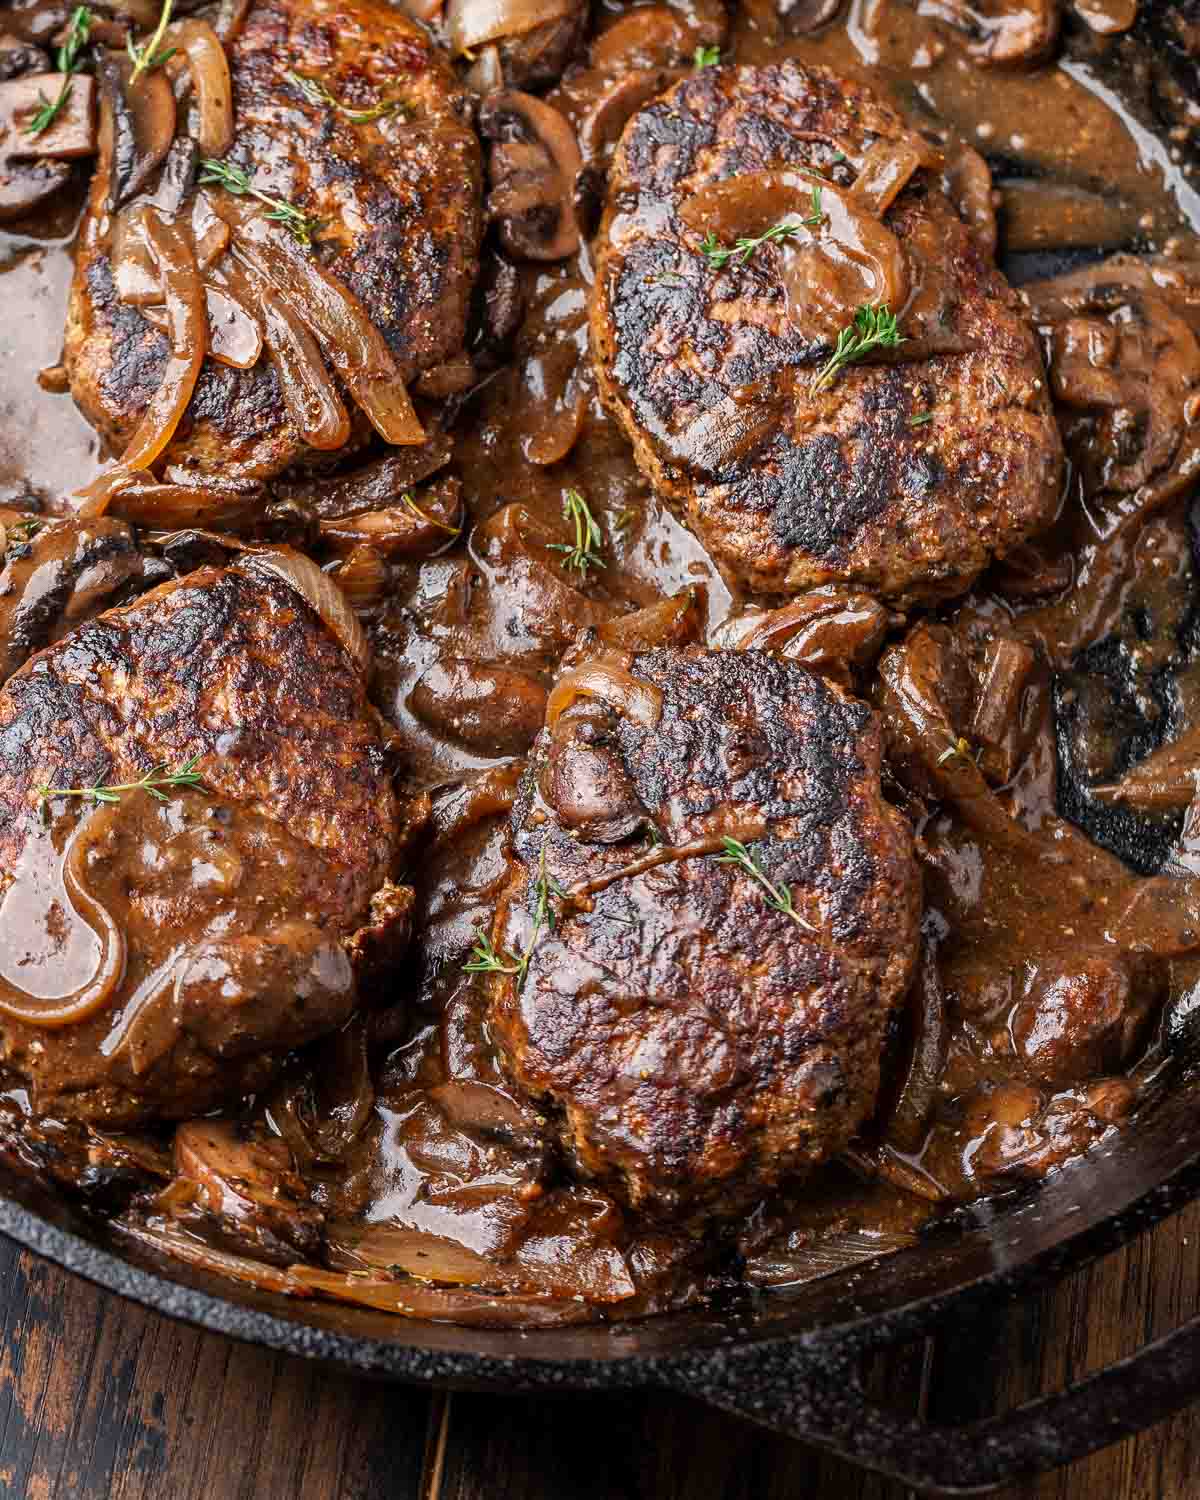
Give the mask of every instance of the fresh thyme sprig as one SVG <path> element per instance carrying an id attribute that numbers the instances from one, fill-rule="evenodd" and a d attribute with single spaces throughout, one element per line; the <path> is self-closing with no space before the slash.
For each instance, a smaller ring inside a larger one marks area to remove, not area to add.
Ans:
<path id="1" fill-rule="evenodd" d="M 179 49 L 173 48 L 160 49 L 171 15 L 174 0 L 164 0 L 157 26 L 148 43 L 139 47 L 134 44 L 131 33 L 126 40 L 127 52 L 134 65 L 129 84 L 135 83 L 142 74 L 164 64 Z"/>
<path id="2" fill-rule="evenodd" d="M 785 885 L 777 885 L 771 881 L 743 842 L 725 835 L 721 841 L 725 852 L 716 858 L 718 863 L 735 865 L 756 880 L 764 890 L 768 906 L 790 918 L 801 927 L 810 932 L 816 931 L 794 908 L 791 889 Z"/>
<path id="3" fill-rule="evenodd" d="M 423 522 L 444 531 L 454 538 L 461 534 L 462 525 L 453 526 L 434 517 L 418 506 L 411 493 L 405 492 L 401 498 L 402 504 L 414 514 Z"/>
<path id="4" fill-rule="evenodd" d="M 906 340 L 900 335 L 896 319 L 886 304 L 866 304 L 859 307 L 850 326 L 840 331 L 833 354 L 813 379 L 812 390 L 816 392 L 830 387 L 847 365 L 861 361 L 877 349 L 897 347 Z"/>
<path id="5" fill-rule="evenodd" d="M 909 417 L 908 426 L 911 428 L 917 428 L 926 425 L 932 421 L 934 415 L 932 411 L 925 411 Z"/>
<path id="6" fill-rule="evenodd" d="M 90 9 L 85 5 L 80 5 L 72 12 L 66 36 L 57 51 L 56 60 L 58 73 L 65 75 L 57 96 L 51 101 L 39 92 L 40 106 L 22 132 L 31 137 L 36 137 L 45 131 L 68 102 L 72 91 L 72 78 L 79 68 L 79 55 L 87 43 L 93 18 Z"/>
<path id="7" fill-rule="evenodd" d="M 270 195 L 254 187 L 249 173 L 231 163 L 207 158 L 202 164 L 202 171 L 199 180 L 200 185 L 217 185 L 238 196 L 249 195 L 272 209 L 265 217 L 283 224 L 303 246 L 310 247 L 322 220 L 304 214 L 290 202 Z"/>
<path id="8" fill-rule="evenodd" d="M 546 871 L 546 844 L 543 843 L 540 856 L 533 929 L 526 947 L 519 956 L 508 950 L 496 950 L 490 936 L 482 930 L 476 930 L 471 959 L 462 966 L 465 973 L 501 973 L 517 976 L 518 988 L 523 984 L 533 952 L 543 929 L 553 931 L 556 917 L 550 904 L 551 893 L 563 899 L 568 894 L 561 884 Z"/>
<path id="9" fill-rule="evenodd" d="M 194 769 L 200 756 L 192 755 L 175 770 L 168 770 L 168 762 L 162 762 L 153 767 L 138 781 L 120 784 L 97 783 L 89 787 L 79 788 L 66 788 L 43 785 L 36 789 L 39 805 L 53 797 L 72 797 L 96 802 L 117 803 L 125 792 L 143 791 L 163 803 L 169 800 L 161 788 L 193 787 L 202 786 L 201 774 Z"/>
<path id="10" fill-rule="evenodd" d="M 784 220 L 770 227 L 758 236 L 738 238 L 732 248 L 722 247 L 713 231 L 709 231 L 701 242 L 700 249 L 715 269 L 720 270 L 737 256 L 743 265 L 749 261 L 760 246 L 766 243 L 779 241 L 795 236 L 801 224 Z M 819 222 L 819 188 L 814 188 L 815 217 L 810 217 L 800 222 L 810 225 Z"/>
<path id="11" fill-rule="evenodd" d="M 289 70 L 285 76 L 301 93 L 310 104 L 328 106 L 344 116 L 350 123 L 359 124 L 370 123 L 406 109 L 404 104 L 397 100 L 385 101 L 363 109 L 356 109 L 343 103 L 320 81 Z"/>
<path id="12" fill-rule="evenodd" d="M 694 70 L 699 71 L 709 67 L 719 65 L 721 56 L 721 49 L 717 46 L 698 46 L 695 50 L 693 58 Z"/>
<path id="13" fill-rule="evenodd" d="M 563 505 L 563 516 L 574 524 L 575 544 L 562 543 L 550 544 L 550 550 L 563 552 L 567 557 L 566 566 L 577 571 L 584 578 L 591 567 L 605 568 L 607 564 L 597 551 L 604 543 L 603 533 L 583 497 L 577 490 L 569 489 L 565 495 Z"/>

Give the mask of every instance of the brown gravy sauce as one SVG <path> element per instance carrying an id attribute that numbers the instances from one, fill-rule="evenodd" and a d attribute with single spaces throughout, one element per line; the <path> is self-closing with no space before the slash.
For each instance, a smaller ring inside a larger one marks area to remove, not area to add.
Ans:
<path id="1" fill-rule="evenodd" d="M 1031 594 L 1011 559 L 944 616 L 963 639 L 999 632 L 1041 650 L 1046 669 L 1030 683 L 1015 769 L 988 793 L 1023 835 L 1006 843 L 951 801 L 913 806 L 927 877 L 926 953 L 910 1004 L 910 1049 L 892 1058 L 893 1096 L 868 1139 L 795 1195 L 765 1202 L 707 1259 L 689 1236 L 634 1224 L 599 1190 L 546 1181 L 536 1114 L 504 1084 L 486 1035 L 478 993 L 459 970 L 502 885 L 510 809 L 524 749 L 543 716 L 560 661 L 580 628 L 616 629 L 627 615 L 690 589 L 706 633 L 737 615 L 744 603 L 693 536 L 655 500 L 590 383 L 583 312 L 591 273 L 587 248 L 569 265 L 519 270 L 527 312 L 512 363 L 487 380 L 459 416 L 451 472 L 462 484 L 465 536 L 425 563 L 392 563 L 387 598 L 373 613 L 377 702 L 396 729 L 410 785 L 431 795 L 431 829 L 417 869 L 419 935 L 413 996 L 344 1030 L 316 1056 L 300 1054 L 268 1096 L 248 1101 L 256 1128 L 284 1138 L 327 1226 L 326 1263 L 366 1278 L 390 1267 L 449 1286 L 498 1285 L 520 1321 L 537 1321 L 539 1298 L 586 1300 L 592 1315 L 645 1313 L 694 1299 L 733 1267 L 753 1286 L 794 1284 L 909 1242 L 924 1221 L 961 1200 L 1035 1178 L 1118 1127 L 1158 1084 L 1166 1058 L 1158 1017 L 1200 985 L 1200 963 L 1185 953 L 1153 973 L 1113 925 L 1147 880 L 1059 818 L 1053 672 L 1070 676 L 1081 652 L 1110 637 L 1141 653 L 1137 683 L 1173 661 L 1178 722 L 1196 722 L 1200 667 L 1175 661 L 1177 636 L 1195 589 L 1183 502 L 1125 528 L 1073 479 L 1061 520 L 1027 565 L 1059 583 Z M 841 21 L 813 36 L 787 37 L 769 0 L 749 0 L 738 12 L 724 57 L 759 64 L 790 56 L 867 78 L 916 119 L 997 159 L 1001 251 L 1175 245 L 1200 228 L 1200 194 L 1176 141 L 1155 135 L 1116 86 L 1132 15 L 1129 0 L 1078 0 L 1076 29 L 1059 64 L 984 69 L 941 7 L 890 0 L 852 0 Z M 79 1080 L 87 1079 L 87 1049 L 129 1049 L 133 1073 L 152 1066 L 175 1033 L 158 1000 L 171 980 L 178 941 L 235 933 L 309 877 L 307 857 L 242 821 L 231 834 L 215 809 L 188 799 L 125 801 L 116 820 L 105 809 L 44 829 L 0 896 L 0 984 L 50 1006 L 79 991 L 102 965 L 104 942 L 64 888 L 63 857 L 70 838 L 94 836 L 137 848 L 146 899 L 132 902 L 97 875 L 96 895 L 138 933 L 141 968 L 121 975 L 107 1010 L 80 1029 Z M 70 225 L 0 233 L 0 284 L 8 313 L 0 335 L 0 503 L 54 511 L 99 468 L 99 444 L 68 398 L 39 387 L 33 373 L 58 361 L 70 268 Z M 1073 1037 L 1069 1014 L 1029 998 L 1090 966 L 1111 969 L 1115 1020 Z M 570 491 L 583 492 L 605 536 L 605 567 L 585 581 L 562 564 Z M 381 1282 L 371 1295 L 399 1311 L 466 1318 L 465 1304 Z M 1114 771 L 1120 736 L 1100 723 L 1087 743 L 1097 771 Z M 227 1272 L 301 1294 L 309 1284 L 230 1262 Z M 560 91 L 573 118 L 587 112 L 587 87 L 577 78 Z M 1087 1055 L 1086 1080 L 1057 1058 Z M 1042 1082 L 1030 1084 L 1019 1063 L 1035 1056 Z M 23 1117 L 25 1091 L 11 1091 L 8 1105 Z M 1130 618 L 1150 622 L 1134 642 Z"/>

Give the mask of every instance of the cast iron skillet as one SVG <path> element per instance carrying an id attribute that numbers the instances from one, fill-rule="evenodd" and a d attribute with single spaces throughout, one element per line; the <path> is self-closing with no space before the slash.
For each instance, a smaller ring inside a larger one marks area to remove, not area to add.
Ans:
<path id="1" fill-rule="evenodd" d="M 911 1249 L 795 1289 L 748 1296 L 721 1309 L 691 1310 L 634 1324 L 513 1333 L 423 1323 L 354 1307 L 264 1293 L 150 1255 L 74 1204 L 0 1165 L 0 1231 L 39 1254 L 143 1305 L 218 1332 L 351 1371 L 404 1381 L 485 1389 L 573 1391 L 661 1387 L 688 1394 L 928 1491 L 971 1495 L 1077 1458 L 1145 1428 L 1200 1396 L 1200 1317 L 1082 1382 L 993 1418 L 949 1429 L 900 1418 L 874 1404 L 860 1385 L 857 1366 L 863 1353 L 911 1340 L 970 1310 L 1005 1302 L 1112 1249 L 1200 1194 L 1200 1048 L 1184 1019 L 1174 1080 L 1130 1127 L 1016 1202 L 980 1205 L 956 1225 L 935 1229 Z M 1141 0 L 1137 41 L 1174 70 L 1187 98 L 1200 94 L 1200 76 L 1167 23 L 1178 0 Z M 1007 268 L 1016 282 L 1062 269 L 1057 257 L 1034 256 Z M 1198 0 L 1183 0 L 1177 10 L 1200 17 Z"/>
<path id="2" fill-rule="evenodd" d="M 417 1383 L 504 1390 L 602 1390 L 658 1387 L 685 1393 L 928 1491 L 970 1495 L 1077 1458 L 1144 1428 L 1200 1396 L 1200 1317 L 1060 1394 L 1038 1399 L 998 1417 L 948 1429 L 893 1416 L 869 1399 L 858 1380 L 860 1355 L 911 1339 L 981 1306 L 1001 1304 L 1110 1250 L 1200 1194 L 1200 1063 L 1190 1066 L 1136 1124 L 1010 1206 L 981 1205 L 970 1222 L 935 1230 L 912 1248 L 793 1290 L 758 1294 L 717 1310 L 687 1311 L 637 1323 L 515 1333 L 424 1323 L 348 1306 L 261 1292 L 150 1256 L 67 1202 L 24 1178 L 0 1170 L 0 1229 L 22 1245 L 136 1302 L 212 1330 L 352 1371 Z"/>

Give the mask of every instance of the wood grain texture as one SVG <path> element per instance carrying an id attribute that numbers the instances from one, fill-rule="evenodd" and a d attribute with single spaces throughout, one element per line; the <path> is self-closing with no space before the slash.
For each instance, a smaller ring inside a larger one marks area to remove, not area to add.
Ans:
<path id="1" fill-rule="evenodd" d="M 353 1379 L 178 1325 L 112 1297 L 0 1241 L 0 1496 L 34 1500 L 401 1500 L 909 1500 L 902 1488 L 680 1398 L 642 1394 L 557 1399 L 426 1393 Z M 895 1351 L 872 1367 L 875 1394 L 901 1409 L 952 1422 L 982 1415 L 1057 1386 L 1124 1354 L 1200 1309 L 1200 1209 L 1197 1204 L 1146 1237 L 1038 1298 L 945 1331 L 936 1344 Z M 1063 1473 L 1004 1491 L 1000 1500 L 1195 1500 L 1200 1491 L 1199 1407 Z"/>

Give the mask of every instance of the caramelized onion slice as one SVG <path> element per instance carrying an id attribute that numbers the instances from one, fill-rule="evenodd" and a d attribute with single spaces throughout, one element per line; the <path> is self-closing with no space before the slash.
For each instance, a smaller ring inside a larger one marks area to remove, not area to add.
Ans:
<path id="1" fill-rule="evenodd" d="M 336 1273 L 297 1263 L 289 1268 L 289 1276 L 304 1287 L 341 1300 L 405 1316 L 472 1326 L 511 1328 L 560 1326 L 589 1321 L 592 1315 L 585 1303 L 553 1296 L 537 1295 L 496 1296 L 460 1288 L 447 1289 L 428 1286 L 418 1281 Z"/>
<path id="2" fill-rule="evenodd" d="M 217 1249 L 179 1229 L 162 1229 L 148 1225 L 121 1223 L 116 1227 L 135 1241 L 165 1256 L 178 1259 L 189 1265 L 217 1276 L 243 1282 L 263 1290 L 298 1296 L 312 1296 L 311 1289 L 287 1271 L 273 1265 Z"/>
<path id="3" fill-rule="evenodd" d="M 569 14 L 572 8 L 572 0 L 448 0 L 445 12 L 445 26 L 452 53 L 459 55 L 499 39 L 523 35 L 543 24 Z"/>
<path id="4" fill-rule="evenodd" d="M 245 369 L 252 368 L 261 356 L 264 342 L 260 326 L 241 302 L 226 289 L 212 285 L 204 287 L 208 322 L 209 353 L 213 359 L 232 368 Z M 141 311 L 145 320 L 165 335 L 169 332 L 169 324 L 165 308 L 160 306 L 144 306 Z"/>
<path id="5" fill-rule="evenodd" d="M 344 446 L 350 436 L 350 419 L 326 367 L 321 353 L 307 326 L 291 306 L 276 295 L 272 286 L 259 273 L 230 257 L 219 272 L 224 285 L 244 304 L 261 309 L 264 343 L 279 380 L 281 393 L 290 418 L 307 446 L 322 451 L 335 451 Z"/>
<path id="6" fill-rule="evenodd" d="M 335 582 L 307 557 L 287 547 L 256 552 L 239 561 L 236 568 L 250 575 L 267 573 L 276 576 L 294 588 L 311 606 L 361 670 L 366 671 L 370 665 L 371 653 L 369 643 L 347 599 Z"/>
<path id="7" fill-rule="evenodd" d="M 83 501 L 79 514 L 92 516 L 104 513 L 115 490 L 131 472 L 148 468 L 169 444 L 193 394 L 208 346 L 208 322 L 204 294 L 189 240 L 179 227 L 148 207 L 140 221 L 162 287 L 169 325 L 171 349 L 159 384 L 119 463 L 79 493 Z"/>
<path id="8" fill-rule="evenodd" d="M 125 977 L 127 952 L 124 934 L 104 905 L 91 894 L 83 877 L 87 846 L 96 835 L 97 821 L 106 828 L 115 812 L 111 804 L 101 804 L 80 817 L 62 856 L 62 884 L 71 908 L 100 941 L 100 953 L 96 971 L 74 994 L 56 1000 L 41 1000 L 0 977 L 0 1011 L 27 1024 L 54 1030 L 82 1022 L 106 1006 Z"/>
<path id="9" fill-rule="evenodd" d="M 395 445 L 418 445 L 426 439 L 390 349 L 366 310 L 350 290 L 297 250 L 286 230 L 232 200 L 227 206 L 223 199 L 221 208 L 234 214 L 234 236 L 240 253 L 288 302 L 318 340 L 327 358 L 384 440 Z"/>
<path id="10" fill-rule="evenodd" d="M 185 56 L 190 73 L 198 119 L 195 137 L 205 157 L 223 157 L 233 144 L 234 130 L 231 77 L 225 50 L 212 27 L 201 19 L 189 18 L 171 26 L 167 33 L 167 45 L 175 47 Z"/>
<path id="11" fill-rule="evenodd" d="M 126 305 L 143 306 L 163 303 L 163 294 L 160 278 L 145 237 L 143 219 L 145 205 L 137 204 L 120 211 L 114 218 L 111 245 L 111 264 L 118 300 Z"/>
<path id="12" fill-rule="evenodd" d="M 654 730 L 660 721 L 662 709 L 662 694 L 656 687 L 637 678 L 629 670 L 629 659 L 625 654 L 607 652 L 561 677 L 550 694 L 546 710 L 546 725 L 552 730 L 560 716 L 579 698 L 589 698 L 601 701 L 620 714 L 648 730 Z"/>

